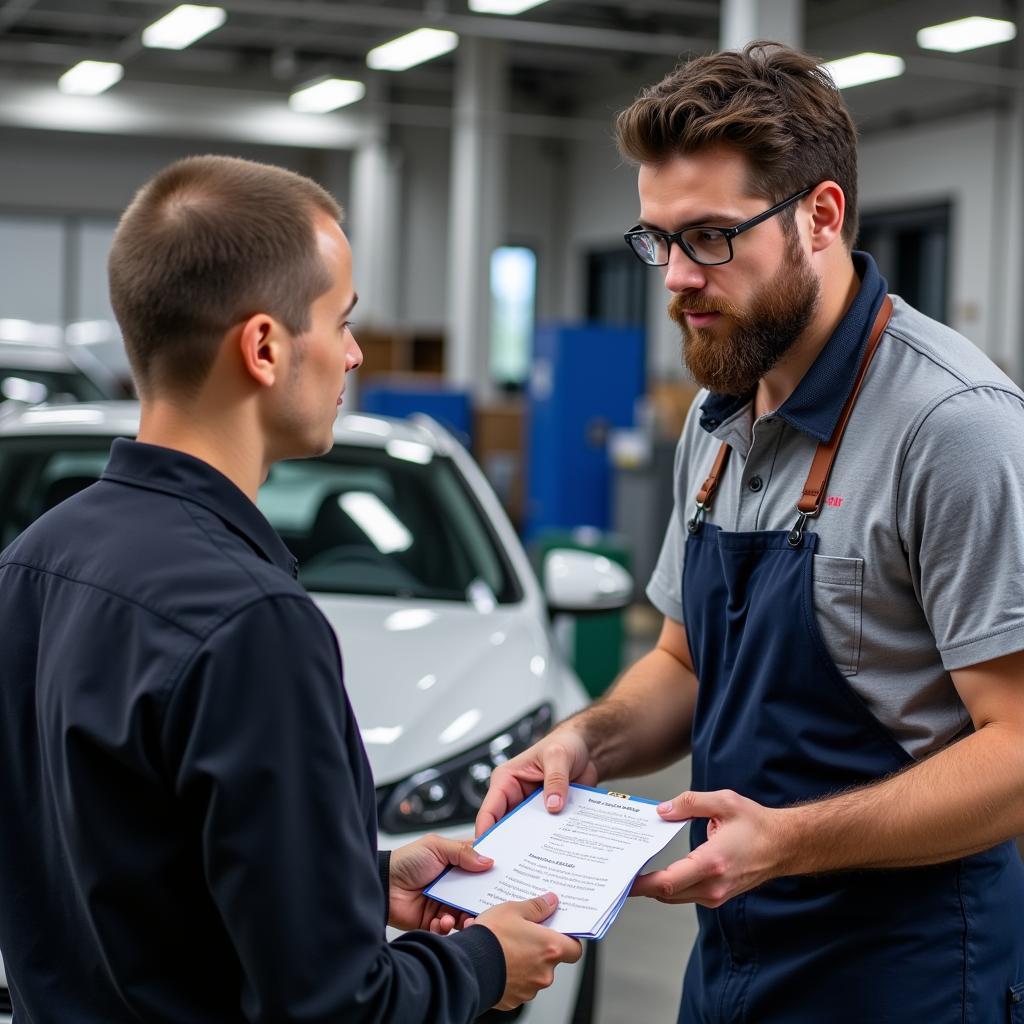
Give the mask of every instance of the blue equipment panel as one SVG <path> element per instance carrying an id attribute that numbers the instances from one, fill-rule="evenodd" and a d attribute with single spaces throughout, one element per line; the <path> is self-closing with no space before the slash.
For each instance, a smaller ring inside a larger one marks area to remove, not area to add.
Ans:
<path id="1" fill-rule="evenodd" d="M 359 388 L 359 405 L 361 410 L 368 413 L 400 418 L 404 418 L 415 412 L 423 413 L 430 416 L 454 433 L 465 446 L 469 447 L 472 439 L 472 403 L 468 392 L 451 388 L 441 384 L 429 384 L 404 380 L 390 380 L 386 377 L 378 377 Z"/>
<path id="2" fill-rule="evenodd" d="M 536 331 L 528 401 L 528 495 L 525 532 L 529 538 L 545 528 L 587 525 L 608 530 L 611 516 L 611 470 L 607 448 L 610 429 L 634 426 L 635 405 L 645 390 L 645 336 L 640 327 L 542 325 Z"/>

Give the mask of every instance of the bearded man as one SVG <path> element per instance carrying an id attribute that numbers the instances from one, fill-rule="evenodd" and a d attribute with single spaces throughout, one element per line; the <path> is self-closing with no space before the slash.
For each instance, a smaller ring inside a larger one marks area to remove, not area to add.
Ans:
<path id="1" fill-rule="evenodd" d="M 648 595 L 666 618 L 656 648 L 625 672 L 608 696 L 496 771 L 477 823 L 481 831 L 540 785 L 552 813 L 564 806 L 567 784 L 641 774 L 693 753 L 693 788 L 658 808 L 669 821 L 692 817 L 690 856 L 636 880 L 632 894 L 697 906 L 700 929 L 683 984 L 679 1021 L 772 1024 L 1016 1020 L 1024 1000 L 1024 870 L 1011 838 L 1024 830 L 1024 394 L 966 339 L 891 296 L 870 255 L 856 251 L 856 133 L 836 87 L 812 57 L 778 45 L 761 43 L 691 61 L 645 92 L 618 118 L 619 149 L 639 166 L 640 221 L 625 237 L 643 263 L 661 268 L 689 370 L 706 391 L 695 402 L 676 450 L 674 510 Z"/>

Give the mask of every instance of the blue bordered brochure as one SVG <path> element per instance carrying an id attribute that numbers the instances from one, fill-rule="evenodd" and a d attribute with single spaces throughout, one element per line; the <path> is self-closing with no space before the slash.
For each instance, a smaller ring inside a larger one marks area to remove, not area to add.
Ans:
<path id="1" fill-rule="evenodd" d="M 501 902 L 527 899 L 553 890 L 559 897 L 559 907 L 544 924 L 577 938 L 603 938 L 627 898 L 633 880 L 688 822 L 665 822 L 656 812 L 657 801 L 572 783 L 564 809 L 556 815 L 548 812 L 541 801 L 542 790 L 537 790 L 473 843 L 479 852 L 495 859 L 494 866 L 481 874 L 450 867 L 424 891 L 427 896 L 476 916 Z"/>

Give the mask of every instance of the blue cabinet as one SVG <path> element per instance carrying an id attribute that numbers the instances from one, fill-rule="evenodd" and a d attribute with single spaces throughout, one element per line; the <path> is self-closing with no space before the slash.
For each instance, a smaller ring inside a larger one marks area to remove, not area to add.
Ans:
<path id="1" fill-rule="evenodd" d="M 528 397 L 528 466 L 526 534 L 531 537 L 544 528 L 590 525 L 605 531 L 609 527 L 611 514 L 611 471 L 607 449 L 608 433 L 614 428 L 633 426 L 636 403 L 645 390 L 645 338 L 640 327 L 542 325 L 536 331 Z"/>

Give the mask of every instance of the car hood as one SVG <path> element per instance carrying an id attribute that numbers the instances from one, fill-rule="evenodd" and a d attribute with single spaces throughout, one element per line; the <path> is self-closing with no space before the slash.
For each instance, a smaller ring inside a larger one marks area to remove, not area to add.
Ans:
<path id="1" fill-rule="evenodd" d="M 316 594 L 312 595 L 335 629 L 341 647 L 346 685 L 378 785 L 389 783 L 456 755 L 490 738 L 548 699 L 553 690 L 550 674 L 556 671 L 547 634 L 535 616 L 524 605 L 502 606 L 488 613 L 455 602 L 397 600 Z"/>

